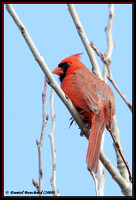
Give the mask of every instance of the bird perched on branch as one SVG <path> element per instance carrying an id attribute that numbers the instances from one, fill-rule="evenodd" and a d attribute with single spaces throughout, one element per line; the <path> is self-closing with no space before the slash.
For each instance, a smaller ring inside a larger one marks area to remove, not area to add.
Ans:
<path id="1" fill-rule="evenodd" d="M 107 130 L 111 127 L 111 123 L 115 112 L 115 99 L 114 94 L 109 86 L 105 82 L 98 78 L 95 74 L 91 73 L 87 67 L 80 61 L 80 57 L 82 53 L 78 53 L 68 57 L 64 59 L 59 63 L 58 67 L 54 69 L 52 73 L 59 75 L 61 83 L 61 87 L 65 94 L 69 97 L 72 102 L 74 106 L 81 116 L 86 126 L 90 127 L 91 131 L 89 137 L 88 150 L 87 148 L 86 161 L 88 170 L 92 173 L 97 173 L 98 164 L 100 152 L 101 143 L 102 135 L 106 126 Z"/>

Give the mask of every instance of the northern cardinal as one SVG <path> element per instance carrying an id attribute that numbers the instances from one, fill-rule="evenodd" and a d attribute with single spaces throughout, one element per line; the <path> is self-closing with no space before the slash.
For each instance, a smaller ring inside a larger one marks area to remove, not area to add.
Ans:
<path id="1" fill-rule="evenodd" d="M 105 127 L 109 128 L 111 124 L 113 117 L 115 113 L 115 99 L 114 94 L 109 86 L 103 81 L 98 78 L 95 74 L 91 73 L 87 67 L 80 61 L 80 57 L 82 53 L 78 53 L 68 57 L 64 59 L 59 63 L 58 67 L 54 69 L 52 73 L 59 75 L 61 83 L 61 87 L 65 94 L 69 97 L 77 111 L 78 111 L 86 125 L 90 127 L 91 129 L 86 157 L 86 161 L 88 170 L 92 173 L 92 172 L 97 173 L 98 164 L 100 153 L 102 135 L 104 131 Z"/>

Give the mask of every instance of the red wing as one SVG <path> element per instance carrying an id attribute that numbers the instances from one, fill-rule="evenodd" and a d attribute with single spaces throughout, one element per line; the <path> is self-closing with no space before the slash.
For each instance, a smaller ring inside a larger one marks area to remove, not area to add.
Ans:
<path id="1" fill-rule="evenodd" d="M 90 111 L 92 111 L 97 114 L 99 111 L 99 102 L 98 97 L 93 79 L 89 70 L 83 72 L 83 70 L 76 70 L 74 73 L 69 75 L 65 77 L 61 85 L 62 90 L 64 91 L 66 95 L 70 98 L 73 104 L 76 108 L 80 108 L 90 113 Z"/>

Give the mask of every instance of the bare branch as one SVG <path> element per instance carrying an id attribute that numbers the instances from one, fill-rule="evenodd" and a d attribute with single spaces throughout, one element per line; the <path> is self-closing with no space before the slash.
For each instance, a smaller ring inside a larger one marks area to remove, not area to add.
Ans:
<path id="1" fill-rule="evenodd" d="M 44 89 L 42 95 L 43 111 L 43 121 L 41 133 L 40 141 L 39 143 L 37 139 L 36 142 L 38 149 L 39 166 L 39 185 L 33 178 L 32 180 L 33 184 L 37 189 L 39 191 L 39 195 L 42 196 L 42 180 L 43 176 L 42 165 L 42 149 L 43 139 L 45 131 L 45 127 L 48 121 L 48 117 L 49 119 L 48 114 L 46 118 L 45 116 L 45 112 L 46 96 L 47 84 L 47 80 L 45 76 L 45 80 Z"/>
<path id="2" fill-rule="evenodd" d="M 115 168 L 106 156 L 105 156 L 103 152 L 101 152 L 100 156 L 100 160 L 101 160 L 105 167 L 111 175 L 112 177 L 117 183 L 120 187 L 122 192 L 125 196 L 132 196 L 132 183 L 128 181 L 125 180 Z"/>
<path id="3" fill-rule="evenodd" d="M 120 173 L 125 180 L 128 181 L 129 181 L 129 176 L 128 171 L 123 161 L 117 148 L 116 147 L 116 146 L 113 142 L 113 145 L 115 149 L 117 161 L 117 168 L 119 169 Z M 118 143 L 120 148 L 120 150 L 122 153 L 122 154 L 124 153 L 122 147 L 120 137 L 120 133 L 118 128 L 117 121 L 115 117 L 115 115 L 112 123 L 112 128 L 111 126 L 112 133 L 115 139 Z"/>
<path id="4" fill-rule="evenodd" d="M 109 4 L 109 16 L 108 25 L 105 29 L 107 38 L 107 43 L 108 45 L 106 57 L 110 60 L 111 58 L 112 52 L 115 45 L 115 42 L 113 42 L 112 37 L 113 19 L 114 21 L 114 6 L 113 4 Z M 132 105 L 127 101 L 125 97 L 120 91 L 116 85 L 112 77 L 110 68 L 110 64 L 106 63 L 105 62 L 104 70 L 104 74 L 103 72 L 104 78 L 105 81 L 107 78 L 108 76 L 108 78 L 111 82 L 117 91 L 126 103 L 132 112 Z M 109 75 L 107 75 L 106 69 L 107 67 L 107 70 Z"/>
<path id="5" fill-rule="evenodd" d="M 103 79 L 100 71 L 99 66 L 94 53 L 92 48 L 90 47 L 90 43 L 87 37 L 80 21 L 75 9 L 73 4 L 68 4 L 68 8 L 74 22 L 79 35 L 83 43 L 89 57 L 92 65 L 92 71 L 101 79 Z"/>
<path id="6" fill-rule="evenodd" d="M 56 188 L 56 152 L 54 142 L 54 132 L 56 119 L 56 115 L 54 114 L 53 99 L 54 94 L 54 90 L 52 89 L 50 98 L 51 108 L 52 124 L 52 129 L 50 134 L 49 135 L 51 144 L 52 156 L 53 172 L 52 178 L 51 179 L 51 183 L 54 193 L 55 196 L 59 196 L 60 195 L 58 190 Z"/>
<path id="7" fill-rule="evenodd" d="M 119 89 L 115 83 L 113 79 L 114 78 L 109 78 L 112 77 L 111 70 L 110 69 L 110 65 L 111 61 L 108 57 L 107 59 L 107 55 L 104 55 L 100 52 L 98 50 L 94 44 L 95 43 L 91 42 L 90 45 L 97 54 L 101 59 L 106 66 L 107 66 L 108 72 L 110 76 L 104 77 L 105 81 L 107 81 L 107 77 L 108 78 L 113 85 L 114 87 L 125 102 L 127 104 L 131 111 L 132 111 L 132 105 L 129 103 L 124 95 Z M 103 75 L 105 76 L 105 74 Z"/>
<path id="8" fill-rule="evenodd" d="M 112 37 L 113 19 L 114 21 L 114 4 L 110 4 L 108 5 L 109 7 L 109 15 L 108 24 L 106 28 L 105 29 L 107 40 L 107 49 L 105 58 L 106 56 L 107 58 L 107 60 L 111 60 L 112 53 L 115 45 L 115 42 L 113 42 Z M 105 64 L 104 67 L 103 75 L 105 83 L 106 81 L 107 83 L 107 74 L 109 74 L 109 77 L 112 77 L 110 69 L 110 65 Z"/>
<path id="9" fill-rule="evenodd" d="M 49 118 L 48 114 L 47 116 L 45 115 L 46 111 L 45 108 L 46 110 L 45 104 L 46 106 L 46 96 L 47 84 L 47 80 L 45 76 L 45 80 L 44 89 L 42 94 L 42 98 L 43 110 L 43 123 L 42 128 L 40 142 L 41 147 L 43 143 L 44 131 L 45 133 L 45 127 Z"/>
<path id="10" fill-rule="evenodd" d="M 98 189 L 98 180 L 97 175 L 93 174 L 95 173 L 89 173 L 91 174 L 94 181 L 95 186 L 96 196 L 99 196 Z"/>
<path id="11" fill-rule="evenodd" d="M 132 106 L 128 101 L 124 95 L 118 88 L 114 81 L 114 80 L 109 77 L 108 78 L 113 85 L 116 90 L 125 102 L 127 104 L 131 111 L 132 111 Z"/>
<path id="12" fill-rule="evenodd" d="M 104 196 L 104 192 L 105 182 L 105 176 L 104 167 L 101 161 L 99 159 L 98 170 L 98 196 Z M 103 152 L 104 142 L 105 136 L 105 132 L 104 130 L 102 137 L 101 146 L 101 150 L 99 151 Z"/>
<path id="13" fill-rule="evenodd" d="M 34 186 L 35 186 L 38 191 L 39 191 L 39 184 L 33 179 L 32 178 L 32 182 Z"/>
<path id="14" fill-rule="evenodd" d="M 65 94 L 60 87 L 54 78 L 43 58 L 36 48 L 33 42 L 23 24 L 17 15 L 14 9 L 13 8 L 12 4 L 6 4 L 6 7 L 9 13 L 12 17 L 22 34 L 22 36 L 23 36 L 35 59 L 38 63 L 46 76 L 50 85 L 55 91 L 66 106 L 71 114 L 74 118 L 76 122 L 79 126 L 81 128 L 81 132 L 84 133 L 85 137 L 88 138 L 89 138 L 89 134 L 90 132 L 88 128 L 86 127 L 77 111 L 68 97 L 67 99 Z"/>
<path id="15" fill-rule="evenodd" d="M 127 169 L 129 175 L 129 179 L 132 183 L 132 178 L 129 168 L 128 164 L 125 159 L 121 150 L 120 145 L 116 140 L 112 132 L 112 128 L 109 128 L 109 131 L 113 140 L 116 147 L 117 148 L 120 155 Z"/>
<path id="16" fill-rule="evenodd" d="M 90 45 L 97 54 L 101 59 L 106 66 L 109 66 L 111 62 L 112 61 L 105 56 L 107 55 L 104 55 L 100 52 L 98 50 L 94 44 L 95 43 L 91 42 Z"/>
<path id="17" fill-rule="evenodd" d="M 103 165 L 101 161 L 99 161 L 98 170 L 98 196 L 104 196 L 104 192 L 105 180 L 105 172 L 103 168 Z"/>
<path id="18" fill-rule="evenodd" d="M 121 174 L 128 182 L 130 176 L 130 172 L 127 168 L 125 162 L 123 163 L 125 164 L 121 163 L 125 160 L 122 160 L 123 150 L 121 145 L 120 134 L 118 127 L 116 118 L 114 117 L 112 124 L 112 129 L 113 136 L 115 140 L 118 144 L 119 145 L 119 149 L 117 148 L 115 142 L 114 144 L 117 160 L 117 164 Z M 105 28 L 107 40 L 107 48 L 106 55 L 107 59 L 111 59 L 111 54 L 112 56 L 113 49 L 115 45 L 115 42 L 113 42 L 112 37 L 112 32 L 114 16 L 114 6 L 113 4 L 109 4 L 109 15 L 108 24 L 106 28 Z M 104 79 L 107 83 L 107 81 L 108 76 L 110 80 L 113 80 L 110 67 L 110 64 L 106 63 L 104 65 L 103 77 L 104 75 Z M 117 87 L 116 89 L 119 91 L 119 90 Z M 120 152 L 119 150 L 120 148 Z M 115 85 L 114 86 L 115 88 Z"/>

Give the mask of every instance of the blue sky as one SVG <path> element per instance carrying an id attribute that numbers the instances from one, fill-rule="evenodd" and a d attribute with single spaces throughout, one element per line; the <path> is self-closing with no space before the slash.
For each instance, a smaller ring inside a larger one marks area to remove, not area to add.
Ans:
<path id="1" fill-rule="evenodd" d="M 12 197 L 11 191 L 28 191 L 32 192 L 36 189 L 32 184 L 32 177 L 38 182 L 38 154 L 36 140 L 40 138 L 42 123 L 42 93 L 44 85 L 44 74 L 33 57 L 29 49 L 20 32 L 10 16 L 4 6 L 4 195 L 7 190 Z M 91 71 L 91 64 L 81 41 L 76 30 L 66 4 L 13 4 L 14 8 L 30 35 L 37 48 L 42 55 L 51 71 L 58 65 L 61 60 L 70 55 L 77 53 L 84 52 L 82 56 L 82 61 Z M 54 140 L 57 153 L 57 188 L 62 196 L 95 196 L 95 190 L 93 181 L 86 167 L 86 153 L 88 141 L 83 137 L 79 136 L 80 131 L 75 123 L 69 130 L 69 124 L 70 114 L 56 94 L 54 96 L 54 107 L 56 115 L 56 123 Z M 117 41 L 113 52 L 111 62 L 111 69 L 113 77 L 120 90 L 124 93 L 129 102 L 132 103 L 132 4 L 115 4 L 115 13 L 113 29 L 113 41 Z M 105 53 L 107 47 L 106 36 L 104 29 L 108 22 L 108 4 L 76 4 L 75 7 L 90 43 L 92 40 L 100 52 Z M 116 103 L 116 116 L 120 132 L 121 141 L 124 152 L 124 157 L 132 170 L 132 113 L 110 83 L 109 84 L 115 93 Z M 49 120 L 46 126 L 42 152 L 43 158 L 43 190 L 52 191 L 50 180 L 52 176 L 52 163 L 50 141 L 48 136 L 51 130 L 50 93 L 51 89 L 48 85 L 46 104 L 46 113 L 49 114 Z M 121 190 L 105 169 L 106 178 L 105 183 L 105 195 L 110 196 L 118 196 L 122 195 Z M 112 139 L 106 130 L 104 152 L 116 168 L 117 165 Z M 96 55 L 101 71 L 103 70 L 103 64 L 98 56 Z M 59 82 L 59 78 L 54 75 L 55 79 Z"/>

